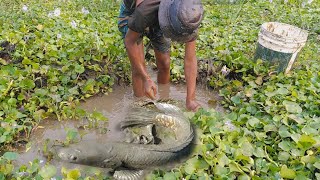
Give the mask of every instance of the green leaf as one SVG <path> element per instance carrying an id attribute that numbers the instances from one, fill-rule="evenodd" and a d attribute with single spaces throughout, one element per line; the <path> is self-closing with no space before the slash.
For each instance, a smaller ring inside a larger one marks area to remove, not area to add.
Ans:
<path id="1" fill-rule="evenodd" d="M 8 105 L 9 104 L 13 106 L 16 106 L 17 101 L 18 100 L 14 98 L 10 98 L 8 101 Z"/>
<path id="2" fill-rule="evenodd" d="M 56 167 L 52 165 L 47 165 L 43 167 L 42 167 L 39 172 L 39 176 L 40 175 L 45 179 L 49 179 L 56 175 L 57 171 Z"/>
<path id="3" fill-rule="evenodd" d="M 240 146 L 243 155 L 248 156 L 252 156 L 254 148 L 253 147 L 251 144 L 252 143 L 247 142 L 243 142 L 245 143 L 242 143 L 241 148 Z"/>
<path id="4" fill-rule="evenodd" d="M 299 124 L 301 124 L 305 122 L 306 121 L 302 118 L 297 116 L 298 115 L 291 114 L 287 116 L 289 117 L 289 118 L 295 121 Z"/>
<path id="5" fill-rule="evenodd" d="M 239 96 L 235 96 L 231 97 L 231 101 L 235 104 L 238 105 L 242 102 L 241 101 Z"/>
<path id="6" fill-rule="evenodd" d="M 293 148 L 290 153 L 291 153 L 291 154 L 294 158 L 299 157 L 304 155 L 304 151 L 296 148 Z"/>
<path id="7" fill-rule="evenodd" d="M 80 169 L 74 169 L 70 170 L 67 174 L 67 178 L 70 179 L 78 179 L 81 175 L 80 171 L 78 170 Z"/>
<path id="8" fill-rule="evenodd" d="M 27 79 L 25 79 L 21 81 L 19 85 L 21 87 L 27 90 L 33 89 L 35 86 L 35 84 L 33 80 Z"/>
<path id="9" fill-rule="evenodd" d="M 234 162 L 232 162 L 229 164 L 230 172 L 236 172 L 243 173 L 243 172 L 238 163 Z"/>
<path id="10" fill-rule="evenodd" d="M 174 173 L 170 172 L 168 173 L 166 173 L 163 178 L 166 180 L 176 180 L 177 179 Z"/>
<path id="11" fill-rule="evenodd" d="M 299 144 L 301 144 L 303 148 L 309 148 L 314 144 L 317 142 L 313 139 L 313 137 L 308 135 L 302 134 L 299 140 Z"/>
<path id="12" fill-rule="evenodd" d="M 307 135 L 309 135 L 314 134 L 314 135 L 318 134 L 318 131 L 316 129 L 309 126 L 306 126 L 300 130 Z"/>
<path id="13" fill-rule="evenodd" d="M 192 158 L 188 160 L 187 160 L 186 164 L 184 168 L 187 174 L 193 174 L 195 172 L 196 168 L 197 161 L 197 157 L 193 157 L 195 158 Z"/>
<path id="14" fill-rule="evenodd" d="M 285 126 L 281 126 L 279 129 L 279 134 L 282 138 L 289 137 L 292 135 L 290 134 L 292 133 L 288 132 L 288 128 Z"/>
<path id="15" fill-rule="evenodd" d="M 290 158 L 290 154 L 287 152 L 280 152 L 278 156 L 278 159 L 282 161 L 286 161 Z"/>
<path id="16" fill-rule="evenodd" d="M 91 114 L 91 117 L 96 120 L 103 121 L 105 121 L 109 119 L 105 117 L 101 112 L 95 111 Z"/>
<path id="17" fill-rule="evenodd" d="M 283 150 L 288 152 L 289 151 L 294 148 L 294 145 L 289 141 L 284 140 L 280 142 L 278 146 Z"/>
<path id="18" fill-rule="evenodd" d="M 89 79 L 86 83 L 84 87 L 83 88 L 83 92 L 85 93 L 92 92 L 90 93 L 94 92 L 94 87 L 96 83 L 93 79 Z"/>
<path id="19" fill-rule="evenodd" d="M 85 71 L 85 70 L 84 66 L 77 64 L 75 66 L 75 72 L 81 74 Z"/>
<path id="20" fill-rule="evenodd" d="M 38 97 L 43 97 L 48 94 L 48 91 L 44 89 L 36 89 L 35 91 L 35 95 L 40 96 Z"/>
<path id="21" fill-rule="evenodd" d="M 260 120 L 254 117 L 253 117 L 249 119 L 248 122 L 250 125 L 250 126 L 255 127 L 256 124 L 260 123 Z"/>
<path id="22" fill-rule="evenodd" d="M 314 144 L 316 142 L 313 138 L 313 137 L 308 135 L 302 134 L 300 138 L 299 142 L 305 142 Z"/>
<path id="23" fill-rule="evenodd" d="M 251 179 L 250 176 L 247 175 L 247 174 L 243 174 L 241 175 L 236 179 L 239 180 L 250 180 Z"/>
<path id="24" fill-rule="evenodd" d="M 320 170 L 320 162 L 318 162 L 320 161 L 316 162 L 312 165 L 315 167 Z"/>
<path id="25" fill-rule="evenodd" d="M 221 133 L 222 133 L 224 132 L 220 129 L 214 126 L 211 126 L 209 129 L 210 133 L 213 135 Z"/>
<path id="26" fill-rule="evenodd" d="M 226 118 L 231 120 L 232 121 L 236 121 L 238 117 L 237 113 L 233 112 L 232 112 L 228 114 L 227 113 Z"/>
<path id="27" fill-rule="evenodd" d="M 266 132 L 273 131 L 277 131 L 278 130 L 276 126 L 272 124 L 268 124 L 264 126 L 264 131 Z"/>
<path id="28" fill-rule="evenodd" d="M 209 164 L 204 160 L 202 159 L 200 159 L 198 160 L 197 169 L 206 170 L 209 168 Z"/>
<path id="29" fill-rule="evenodd" d="M 282 178 L 293 179 L 296 177 L 296 174 L 294 170 L 290 169 L 288 169 L 286 165 L 284 165 L 281 167 L 280 174 Z"/>
<path id="30" fill-rule="evenodd" d="M 67 134 L 66 138 L 68 141 L 72 141 L 75 140 L 76 136 L 77 138 L 78 132 L 78 131 L 73 129 L 69 129 L 67 130 Z"/>
<path id="31" fill-rule="evenodd" d="M 214 166 L 213 170 L 214 174 L 221 175 L 219 176 L 224 176 L 228 174 L 229 171 L 228 170 L 226 167 L 223 167 L 219 165 L 215 165 L 217 166 Z"/>
<path id="32" fill-rule="evenodd" d="M 286 88 L 280 87 L 280 88 L 276 90 L 276 93 L 281 95 L 285 95 L 289 93 L 289 92 Z"/>
<path id="33" fill-rule="evenodd" d="M 301 158 L 301 162 L 308 163 L 315 163 L 316 161 L 316 157 L 314 156 L 307 155 L 302 157 Z"/>
<path id="34" fill-rule="evenodd" d="M 78 86 L 76 86 L 74 87 L 69 89 L 68 92 L 73 95 L 79 95 Z"/>
<path id="35" fill-rule="evenodd" d="M 3 136 L 0 136 L 0 143 L 2 143 L 6 141 L 7 139 L 5 135 L 1 135 Z"/>
<path id="36" fill-rule="evenodd" d="M 296 133 L 294 134 L 293 134 L 290 136 L 292 140 L 294 140 L 297 144 L 299 140 L 301 136 L 301 135 L 297 133 Z"/>
<path id="37" fill-rule="evenodd" d="M 224 166 L 229 164 L 230 161 L 228 157 L 223 153 L 219 155 L 218 154 L 217 159 L 219 166 L 224 167 Z"/>
<path id="38" fill-rule="evenodd" d="M 255 148 L 255 149 L 253 153 L 254 156 L 259 157 L 265 157 L 265 153 L 262 147 L 259 147 Z"/>
<path id="39" fill-rule="evenodd" d="M 18 154 L 14 152 L 5 152 L 3 155 L 4 158 L 10 161 L 15 160 L 18 158 Z"/>
<path id="40" fill-rule="evenodd" d="M 38 52 L 37 54 L 37 58 L 38 57 L 41 59 L 45 58 L 44 57 L 43 53 L 42 52 Z"/>
<path id="41" fill-rule="evenodd" d="M 284 102 L 283 100 L 283 104 L 288 112 L 290 113 L 294 113 L 298 114 L 302 112 L 302 108 L 295 102 L 285 100 Z"/>

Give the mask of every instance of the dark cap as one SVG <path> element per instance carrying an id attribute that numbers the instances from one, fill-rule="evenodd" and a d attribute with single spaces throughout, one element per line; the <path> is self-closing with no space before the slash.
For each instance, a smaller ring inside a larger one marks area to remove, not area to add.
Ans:
<path id="1" fill-rule="evenodd" d="M 161 0 L 158 14 L 159 22 L 160 27 L 166 37 L 167 37 L 174 41 L 183 42 L 188 42 L 196 39 L 197 35 L 198 28 L 203 18 L 203 12 L 204 12 L 201 0 Z"/>

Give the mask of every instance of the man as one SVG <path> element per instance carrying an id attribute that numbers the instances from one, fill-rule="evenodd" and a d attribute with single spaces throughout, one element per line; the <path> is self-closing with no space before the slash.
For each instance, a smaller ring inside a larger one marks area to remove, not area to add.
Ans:
<path id="1" fill-rule="evenodd" d="M 196 44 L 197 30 L 203 16 L 203 9 L 200 0 L 123 0 L 120 10 L 119 23 L 118 21 L 119 29 L 123 35 L 127 53 L 131 64 L 133 87 L 134 95 L 138 97 L 146 96 L 154 100 L 157 93 L 157 87 L 148 74 L 145 65 L 142 36 L 147 36 L 150 40 L 155 52 L 156 62 L 158 71 L 157 78 L 157 82 L 161 84 L 167 84 L 170 80 L 170 50 L 171 40 L 185 43 L 185 47 L 184 68 L 187 87 L 186 106 L 188 110 L 197 111 L 201 106 L 195 99 L 197 69 L 196 48 Z"/>

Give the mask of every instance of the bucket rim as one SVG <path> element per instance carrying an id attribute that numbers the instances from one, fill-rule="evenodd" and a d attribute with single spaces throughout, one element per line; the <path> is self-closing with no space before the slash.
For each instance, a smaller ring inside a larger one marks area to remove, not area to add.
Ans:
<path id="1" fill-rule="evenodd" d="M 301 43 L 306 42 L 308 37 L 308 31 L 300 28 L 296 26 L 292 26 L 294 25 L 278 22 L 266 22 L 261 25 L 261 33 L 263 30 L 263 33 L 269 36 L 281 39 L 284 41 L 289 41 Z M 285 26 L 289 27 L 298 31 L 300 31 L 299 35 L 294 37 L 290 36 L 285 36 L 275 33 L 271 32 L 268 28 L 268 24 L 269 25 L 272 24 L 279 26 Z"/>

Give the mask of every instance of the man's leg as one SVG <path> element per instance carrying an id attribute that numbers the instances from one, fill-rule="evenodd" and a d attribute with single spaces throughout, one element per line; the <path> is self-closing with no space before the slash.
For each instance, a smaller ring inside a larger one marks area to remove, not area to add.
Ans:
<path id="1" fill-rule="evenodd" d="M 158 71 L 157 78 L 157 82 L 161 84 L 166 84 L 170 82 L 170 52 L 162 52 L 156 49 L 153 51 L 155 51 L 156 63 Z"/>
<path id="2" fill-rule="evenodd" d="M 167 99 L 169 98 L 170 86 L 169 84 L 170 80 L 170 52 L 166 52 L 164 53 L 160 51 L 155 49 L 155 53 L 157 69 L 158 69 L 157 78 L 158 85 L 159 97 L 161 99 Z"/>
<path id="3" fill-rule="evenodd" d="M 158 71 L 157 78 L 158 83 L 162 84 L 166 84 L 170 82 L 170 54 L 171 40 L 167 38 L 165 38 L 159 26 L 154 26 L 150 28 L 148 34 L 147 32 L 147 36 L 150 40 L 153 47 L 155 53 L 156 63 Z"/>

